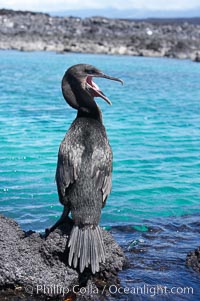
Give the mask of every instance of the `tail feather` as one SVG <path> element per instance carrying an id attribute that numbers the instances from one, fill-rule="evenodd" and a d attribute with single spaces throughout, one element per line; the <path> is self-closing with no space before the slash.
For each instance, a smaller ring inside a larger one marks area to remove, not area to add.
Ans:
<path id="1" fill-rule="evenodd" d="M 78 227 L 74 227 L 73 226 L 72 231 L 69 243 L 68 242 L 68 247 L 70 247 L 70 251 L 71 251 L 69 255 L 68 261 L 70 266 L 71 266 L 72 259 L 75 248 L 75 247 L 77 240 L 78 231 Z"/>
<path id="2" fill-rule="evenodd" d="M 86 256 L 87 252 L 86 245 L 86 240 L 87 232 L 89 231 L 83 231 L 82 236 L 82 246 L 80 260 L 80 271 L 81 273 L 84 269 L 86 265 Z"/>
<path id="3" fill-rule="evenodd" d="M 97 244 L 97 240 L 98 236 L 97 239 L 94 235 L 94 231 L 93 234 L 93 238 L 94 252 L 95 252 L 94 255 L 95 253 L 94 262 L 96 261 L 96 266 L 97 270 L 99 270 L 99 263 L 100 259 L 99 257 L 100 253 L 99 255 L 99 250 Z M 95 267 L 93 267 L 93 271 L 95 268 Z"/>
<path id="4" fill-rule="evenodd" d="M 91 246 L 90 244 L 87 249 L 87 260 L 86 267 L 89 267 L 90 261 Z M 90 231 L 90 227 L 88 230 L 88 240 L 90 240 L 91 236 Z"/>
<path id="5" fill-rule="evenodd" d="M 91 230 L 91 263 L 90 261 L 91 265 L 92 272 L 94 275 L 96 269 L 97 271 L 99 270 L 97 265 L 97 261 L 98 259 L 96 257 L 95 247 L 94 240 L 93 232 Z"/>
<path id="6" fill-rule="evenodd" d="M 73 261 L 74 268 L 76 268 L 79 260 L 79 269 L 82 274 L 85 268 L 91 266 L 92 273 L 94 274 L 99 271 L 99 262 L 105 262 L 105 253 L 103 241 L 100 227 L 98 226 L 94 227 L 93 225 L 80 228 L 78 226 L 74 226 L 71 233 L 68 245 L 70 249 L 68 262 L 71 267 Z"/>
<path id="7" fill-rule="evenodd" d="M 75 252 L 74 255 L 73 264 L 75 266 L 77 266 L 78 260 L 79 256 L 80 258 L 80 253 L 81 237 L 81 233 L 82 232 L 78 231 L 77 238 L 77 246 L 74 252 Z M 70 262 L 69 260 L 69 264 L 71 265 Z M 71 253 L 72 254 L 73 256 L 73 253 Z M 72 238 L 72 235 L 71 236 Z M 69 258 L 70 260 L 70 257 Z"/>
<path id="8" fill-rule="evenodd" d="M 97 233 L 98 239 L 97 239 L 99 251 L 100 257 L 100 261 L 105 262 L 105 251 L 104 244 L 98 243 L 102 241 L 103 241 L 102 235 L 101 231 L 97 231 Z"/>

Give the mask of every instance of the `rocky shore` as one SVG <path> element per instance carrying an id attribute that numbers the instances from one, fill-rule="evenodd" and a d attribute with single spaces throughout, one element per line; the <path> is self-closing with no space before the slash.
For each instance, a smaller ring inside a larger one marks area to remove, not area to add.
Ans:
<path id="1" fill-rule="evenodd" d="M 163 296 L 166 301 L 171 300 L 170 288 L 178 287 L 181 300 L 188 300 L 195 301 L 200 299 L 199 287 L 200 257 L 200 248 L 190 251 L 198 245 L 197 234 L 199 230 L 199 216 L 188 216 L 177 218 L 156 219 L 156 226 L 154 221 L 146 220 L 146 226 L 142 225 L 138 226 L 134 225 L 113 226 L 111 230 L 113 235 L 123 248 L 124 254 L 109 232 L 103 231 L 104 242 L 106 249 L 106 263 L 101 265 L 101 271 L 93 276 L 88 270 L 81 275 L 77 271 L 70 268 L 66 265 L 66 244 L 71 226 L 58 229 L 52 233 L 45 239 L 42 234 L 32 231 L 24 232 L 15 221 L 0 215 L 0 247 L 1 251 L 0 262 L 0 301 L 80 301 L 137 300 L 144 301 L 149 300 L 153 297 L 160 299 L 160 287 L 167 288 L 167 293 Z M 151 291 L 152 295 L 137 293 L 137 288 L 142 289 L 153 286 L 152 290 L 157 284 L 159 288 L 158 297 Z M 129 294 L 116 294 L 116 288 L 129 290 Z M 180 295 L 180 290 L 187 287 L 191 289 L 188 294 Z"/>
<path id="2" fill-rule="evenodd" d="M 36 50 L 43 51 L 70 52 L 93 53 L 141 56 L 164 57 L 180 58 L 182 59 L 189 58 L 194 60 L 198 52 L 200 53 L 200 19 L 170 20 L 133 20 L 111 19 L 100 17 L 94 17 L 82 19 L 75 17 L 53 17 L 47 14 L 39 13 L 16 11 L 2 9 L 0 12 L 0 49 L 14 49 L 24 51 L 32 51 Z"/>
<path id="3" fill-rule="evenodd" d="M 125 258 L 121 249 L 107 231 L 103 231 L 103 235 L 106 254 L 106 263 L 100 265 L 100 272 L 92 275 L 90 269 L 86 270 L 81 274 L 77 271 L 69 267 L 67 263 L 68 253 L 67 243 L 69 234 L 71 230 L 71 225 L 57 229 L 49 235 L 46 239 L 40 234 L 32 231 L 24 232 L 15 221 L 0 215 L 0 247 L 1 251 L 0 262 L 0 301 L 7 300 L 11 301 L 18 300 L 27 300 L 31 301 L 36 300 L 100 300 L 104 300 L 108 292 L 106 289 L 109 285 L 109 283 L 117 285 L 118 281 L 117 272 L 121 270 L 125 262 Z"/>

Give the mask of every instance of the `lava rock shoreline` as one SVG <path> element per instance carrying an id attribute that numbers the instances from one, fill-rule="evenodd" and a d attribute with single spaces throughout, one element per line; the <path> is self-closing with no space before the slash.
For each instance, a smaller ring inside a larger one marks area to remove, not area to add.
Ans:
<path id="1" fill-rule="evenodd" d="M 12 49 L 24 51 L 55 51 L 61 53 L 71 52 L 80 53 L 110 54 L 121 55 L 160 57 L 167 57 L 184 59 L 188 58 L 194 60 L 200 51 L 200 18 L 188 19 L 165 19 L 140 20 L 118 19 L 112 19 L 101 17 L 94 17 L 82 19 L 77 17 L 54 17 L 47 14 L 22 11 L 17 11 L 2 9 L 0 11 L 0 49 Z"/>
<path id="2" fill-rule="evenodd" d="M 122 250 L 107 231 L 103 230 L 103 236 L 106 254 L 106 260 L 105 264 L 100 264 L 100 271 L 92 276 L 90 269 L 86 270 L 81 274 L 77 271 L 69 267 L 67 263 L 68 253 L 67 242 L 72 225 L 68 224 L 52 232 L 46 239 L 41 234 L 32 231 L 24 232 L 15 221 L 0 215 L 0 248 L 1 252 L 0 261 L 0 301 L 9 300 L 63 300 L 67 298 L 70 300 L 98 300 L 108 293 L 105 288 L 112 284 L 117 285 L 119 282 L 117 274 L 122 268 L 126 261 L 125 257 Z"/>

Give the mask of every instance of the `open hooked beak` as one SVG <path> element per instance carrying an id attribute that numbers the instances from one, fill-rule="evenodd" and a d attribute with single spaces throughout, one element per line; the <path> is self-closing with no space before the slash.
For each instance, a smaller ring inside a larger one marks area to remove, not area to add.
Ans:
<path id="1" fill-rule="evenodd" d="M 101 91 L 97 84 L 94 83 L 92 79 L 94 77 L 105 78 L 111 80 L 120 82 L 123 86 L 123 81 L 121 79 L 109 76 L 103 73 L 99 73 L 99 74 L 92 75 L 88 75 L 86 79 L 86 85 L 89 90 L 89 91 L 93 97 L 100 97 L 104 99 L 109 105 L 112 105 L 111 101 L 107 98 L 105 94 Z"/>

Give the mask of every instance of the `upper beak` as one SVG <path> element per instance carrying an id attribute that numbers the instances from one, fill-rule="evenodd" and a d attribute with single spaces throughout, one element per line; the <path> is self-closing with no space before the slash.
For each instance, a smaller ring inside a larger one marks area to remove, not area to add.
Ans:
<path id="1" fill-rule="evenodd" d="M 97 77 L 100 77 L 115 81 L 117 81 L 121 83 L 123 86 L 124 81 L 123 83 L 123 79 L 122 81 L 121 79 L 109 76 L 103 73 L 98 76 L 97 74 Z"/>

